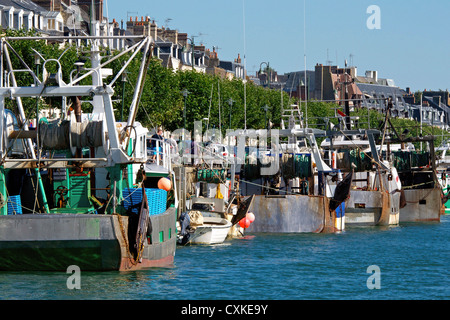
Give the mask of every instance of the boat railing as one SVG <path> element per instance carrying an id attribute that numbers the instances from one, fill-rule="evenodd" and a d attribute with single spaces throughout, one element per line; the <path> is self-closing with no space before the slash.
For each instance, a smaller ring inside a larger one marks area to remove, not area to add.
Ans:
<path id="1" fill-rule="evenodd" d="M 28 73 L 32 75 L 33 77 L 34 82 L 34 86 L 38 85 L 37 84 L 36 79 L 37 81 L 37 78 L 35 74 L 32 70 L 28 69 L 14 69 L 16 70 L 12 70 L 7 73 L 7 87 L 10 87 L 11 81 L 11 76 L 15 74 L 16 73 L 20 73 L 20 72 L 24 73 Z"/>
<path id="2" fill-rule="evenodd" d="M 155 147 L 147 146 L 147 154 L 148 162 L 156 164 L 165 168 L 170 171 L 172 170 L 171 163 L 172 165 L 172 160 L 177 153 L 176 146 L 168 139 L 163 139 L 163 140 L 156 138 L 147 138 L 147 143 L 154 141 L 155 143 Z"/>

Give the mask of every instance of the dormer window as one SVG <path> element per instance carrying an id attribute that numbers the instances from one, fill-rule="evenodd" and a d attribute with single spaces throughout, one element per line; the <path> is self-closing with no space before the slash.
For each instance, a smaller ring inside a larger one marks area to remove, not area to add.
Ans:
<path id="1" fill-rule="evenodd" d="M 47 29 L 52 30 L 56 29 L 55 28 L 55 19 L 48 19 L 47 25 Z"/>

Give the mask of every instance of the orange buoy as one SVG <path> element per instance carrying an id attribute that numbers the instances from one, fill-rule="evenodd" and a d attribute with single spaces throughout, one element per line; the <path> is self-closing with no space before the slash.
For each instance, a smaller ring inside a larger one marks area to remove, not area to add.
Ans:
<path id="1" fill-rule="evenodd" d="M 158 182 L 158 188 L 163 190 L 167 191 L 171 190 L 172 186 L 171 180 L 167 178 L 163 177 Z"/>
<path id="2" fill-rule="evenodd" d="M 239 225 L 243 228 L 245 229 L 249 227 L 251 223 L 249 219 L 246 217 L 245 217 L 239 221 Z"/>
<path id="3" fill-rule="evenodd" d="M 249 219 L 250 222 L 252 223 L 255 219 L 255 217 L 253 213 L 252 212 L 248 212 L 246 215 L 246 218 Z"/>

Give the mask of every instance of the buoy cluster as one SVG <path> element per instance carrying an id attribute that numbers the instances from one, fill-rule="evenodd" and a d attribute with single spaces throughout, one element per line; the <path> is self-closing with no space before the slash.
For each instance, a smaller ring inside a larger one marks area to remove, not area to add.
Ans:
<path id="1" fill-rule="evenodd" d="M 255 217 L 253 213 L 252 212 L 248 212 L 245 217 L 240 220 L 239 223 L 240 227 L 244 228 L 244 229 L 248 228 L 255 219 Z"/>

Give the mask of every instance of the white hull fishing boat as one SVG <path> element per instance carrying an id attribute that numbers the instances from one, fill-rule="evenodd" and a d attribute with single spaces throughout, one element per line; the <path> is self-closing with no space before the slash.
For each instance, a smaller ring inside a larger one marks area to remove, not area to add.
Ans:
<path id="1" fill-rule="evenodd" d="M 216 244 L 223 243 L 227 237 L 232 224 L 230 221 L 223 218 L 215 217 L 203 217 L 203 224 L 195 226 L 195 231 L 191 234 L 190 239 L 190 244 Z"/>
<path id="2" fill-rule="evenodd" d="M 238 202 L 233 213 L 230 213 L 228 209 L 224 207 L 223 199 L 213 198 L 197 198 L 193 199 L 193 209 L 188 210 L 180 215 L 178 230 L 178 244 L 182 245 L 195 244 L 214 244 L 223 243 L 226 239 L 235 237 L 235 232 L 231 232 L 232 229 L 248 212 L 254 197 L 248 197 L 247 199 L 243 199 Z M 203 209 L 198 207 L 203 205 Z"/>

